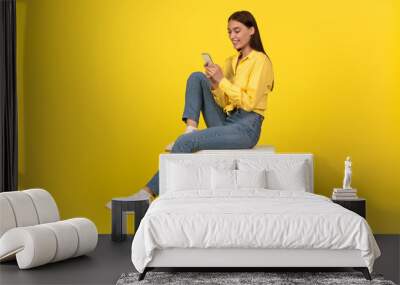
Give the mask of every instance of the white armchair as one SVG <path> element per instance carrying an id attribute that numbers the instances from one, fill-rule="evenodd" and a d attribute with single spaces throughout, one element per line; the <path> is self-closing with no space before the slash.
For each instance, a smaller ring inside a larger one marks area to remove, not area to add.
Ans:
<path id="1" fill-rule="evenodd" d="M 95 249 L 98 239 L 97 228 L 93 222 L 85 218 L 76 218 L 60 221 L 58 209 L 54 200 L 50 193 L 42 189 L 29 189 L 31 190 L 7 192 L 0 193 L 0 262 L 16 259 L 20 269 L 26 269 L 78 256 L 83 255 Z"/>

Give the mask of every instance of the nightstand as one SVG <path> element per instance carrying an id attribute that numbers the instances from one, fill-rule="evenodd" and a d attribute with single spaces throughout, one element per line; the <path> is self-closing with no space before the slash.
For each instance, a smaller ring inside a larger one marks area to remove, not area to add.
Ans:
<path id="1" fill-rule="evenodd" d="M 358 199 L 350 200 L 344 200 L 332 199 L 333 202 L 338 204 L 345 208 L 354 212 L 358 214 L 364 218 L 366 218 L 366 200 L 363 198 L 356 198 Z"/>
<path id="2" fill-rule="evenodd" d="M 135 234 L 140 223 L 146 212 L 149 206 L 149 199 L 131 198 L 122 197 L 120 198 L 112 198 L 112 241 L 122 241 L 126 239 L 126 213 L 130 212 L 134 212 L 135 216 Z"/>

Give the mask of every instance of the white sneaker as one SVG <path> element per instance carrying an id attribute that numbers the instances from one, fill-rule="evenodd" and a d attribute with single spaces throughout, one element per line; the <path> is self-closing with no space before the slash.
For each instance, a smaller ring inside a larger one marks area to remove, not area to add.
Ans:
<path id="1" fill-rule="evenodd" d="M 173 142 L 169 144 L 165 147 L 165 151 L 170 152 L 171 152 L 175 142 Z"/>
<path id="2" fill-rule="evenodd" d="M 117 198 L 121 200 L 130 200 L 135 199 L 140 200 L 144 200 L 148 199 L 150 203 L 152 202 L 153 198 L 153 196 L 151 195 L 146 191 L 142 189 L 137 192 L 136 193 L 129 196 L 123 197 L 117 197 L 113 199 L 115 199 Z M 105 207 L 112 209 L 112 200 L 106 203 Z"/>

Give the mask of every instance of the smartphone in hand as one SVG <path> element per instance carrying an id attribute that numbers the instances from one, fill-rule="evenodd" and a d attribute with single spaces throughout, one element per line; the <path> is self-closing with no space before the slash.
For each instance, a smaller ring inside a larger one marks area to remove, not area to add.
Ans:
<path id="1" fill-rule="evenodd" d="M 205 67 L 206 66 L 209 64 L 213 64 L 213 62 L 210 55 L 207 53 L 203 53 L 201 54 L 203 59 L 205 63 Z"/>

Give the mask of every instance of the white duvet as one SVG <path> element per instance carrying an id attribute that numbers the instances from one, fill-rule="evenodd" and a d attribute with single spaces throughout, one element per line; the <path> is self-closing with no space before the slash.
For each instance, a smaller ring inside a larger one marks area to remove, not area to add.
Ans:
<path id="1" fill-rule="evenodd" d="M 365 219 L 358 215 L 332 202 L 326 197 L 306 192 L 257 189 L 242 189 L 238 191 L 227 191 L 209 192 L 189 191 L 166 193 L 154 201 L 149 208 L 138 229 L 132 244 L 132 261 L 136 269 L 141 273 L 152 258 L 155 249 L 176 248 L 260 248 L 343 249 L 358 249 L 371 273 L 374 261 L 380 255 L 380 251 L 373 236 L 370 228 Z"/>

